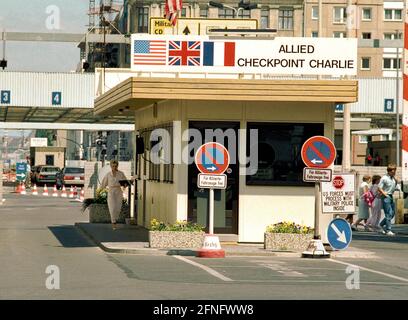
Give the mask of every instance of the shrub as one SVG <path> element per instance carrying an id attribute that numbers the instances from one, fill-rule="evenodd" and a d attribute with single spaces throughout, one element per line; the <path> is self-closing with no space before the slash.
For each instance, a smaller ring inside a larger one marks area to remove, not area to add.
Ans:
<path id="1" fill-rule="evenodd" d="M 94 198 L 90 198 L 84 199 L 83 203 L 82 204 L 82 211 L 85 211 L 87 207 L 88 207 L 92 204 L 107 204 L 108 192 L 108 191 L 106 188 L 102 189 L 103 188 L 98 188 L 96 191 L 96 197 Z M 124 198 L 123 203 L 124 204 L 128 203 L 127 202 Z"/>
<path id="2" fill-rule="evenodd" d="M 167 224 L 163 222 L 156 219 L 152 219 L 150 225 L 150 230 L 153 231 L 177 231 L 196 232 L 203 231 L 204 227 L 199 225 L 198 224 L 186 221 L 176 221 L 176 223 L 172 224 Z"/>
<path id="3" fill-rule="evenodd" d="M 303 234 L 309 234 L 313 233 L 314 229 L 310 227 L 302 225 L 295 224 L 294 222 L 281 222 L 267 226 L 267 228 L 266 232 L 271 233 L 284 233 Z"/>

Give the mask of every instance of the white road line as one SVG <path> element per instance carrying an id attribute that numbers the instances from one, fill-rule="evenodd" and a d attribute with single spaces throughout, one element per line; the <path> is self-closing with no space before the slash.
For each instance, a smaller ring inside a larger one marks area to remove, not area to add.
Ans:
<path id="1" fill-rule="evenodd" d="M 327 259 L 327 261 L 330 261 L 336 263 L 354 267 L 359 268 L 359 269 L 374 273 L 387 277 L 405 282 L 408 282 L 408 279 L 389 274 L 379 271 L 363 267 L 353 264 L 332 259 Z"/>
<path id="2" fill-rule="evenodd" d="M 335 284 L 338 283 L 343 285 L 344 286 L 345 281 L 339 280 L 303 280 L 299 279 L 295 280 L 291 280 L 287 279 L 289 280 L 236 280 L 236 282 L 247 282 L 252 283 L 250 282 L 259 283 L 295 283 L 293 284 L 302 283 L 331 283 Z M 381 285 L 393 285 L 404 286 L 408 286 L 408 284 L 403 283 L 399 282 L 398 283 L 394 282 L 380 282 L 360 281 L 360 284 Z"/>
<path id="3" fill-rule="evenodd" d="M 224 281 L 235 281 L 223 275 L 209 267 L 206 266 L 190 260 L 181 256 L 179 256 L 175 255 L 174 257 L 180 260 L 197 267 L 202 269 L 210 274 L 215 277 L 220 279 Z"/>

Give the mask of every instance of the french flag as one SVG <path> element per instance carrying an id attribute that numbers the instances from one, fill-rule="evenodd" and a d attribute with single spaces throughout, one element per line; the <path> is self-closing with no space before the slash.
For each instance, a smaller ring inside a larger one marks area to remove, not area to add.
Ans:
<path id="1" fill-rule="evenodd" d="M 203 66 L 235 66 L 235 42 L 223 42 L 219 41 L 217 42 L 204 42 L 203 46 L 204 50 L 203 55 Z"/>

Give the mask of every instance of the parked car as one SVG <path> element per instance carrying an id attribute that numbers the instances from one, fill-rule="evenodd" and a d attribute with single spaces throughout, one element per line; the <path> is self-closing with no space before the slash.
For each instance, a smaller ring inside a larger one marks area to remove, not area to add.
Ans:
<path id="1" fill-rule="evenodd" d="M 57 174 L 60 170 L 60 168 L 55 166 L 50 166 L 45 165 L 41 166 L 38 166 L 35 175 L 35 183 L 40 184 L 38 183 L 52 184 L 56 184 L 56 176 Z"/>
<path id="2" fill-rule="evenodd" d="M 66 186 L 73 186 L 71 185 L 80 186 L 84 186 L 84 179 L 85 175 L 84 172 L 84 168 L 78 167 L 66 167 L 59 171 L 56 178 L 56 180 L 57 188 L 61 188 L 65 185 Z"/>

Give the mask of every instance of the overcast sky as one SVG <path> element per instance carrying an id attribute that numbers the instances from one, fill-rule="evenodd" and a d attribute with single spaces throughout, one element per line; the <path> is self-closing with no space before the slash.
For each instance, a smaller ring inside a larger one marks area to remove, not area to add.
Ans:
<path id="1" fill-rule="evenodd" d="M 4 29 L 7 31 L 20 32 L 48 32 L 71 33 L 87 33 L 88 16 L 87 13 L 89 4 L 89 0 L 0 0 L 0 33 Z M 8 61 L 8 71 L 70 71 L 75 70 L 79 59 L 79 50 L 74 43 L 21 42 L 7 42 L 6 47 L 6 57 Z M 0 43 L 0 56 L 2 59 L 3 51 L 3 44 Z M 58 27 L 58 16 L 59 18 L 59 29 L 50 29 L 49 26 Z"/>

